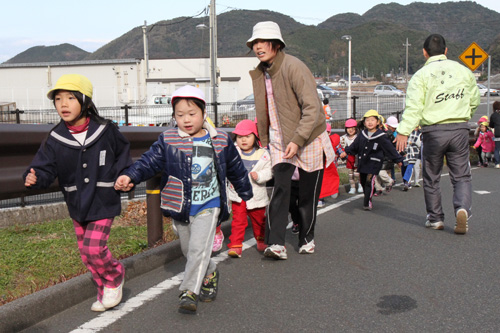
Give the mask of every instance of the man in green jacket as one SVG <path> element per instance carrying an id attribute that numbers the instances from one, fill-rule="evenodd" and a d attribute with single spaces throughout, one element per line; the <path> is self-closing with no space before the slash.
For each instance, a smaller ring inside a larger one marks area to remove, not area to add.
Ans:
<path id="1" fill-rule="evenodd" d="M 427 60 L 423 68 L 415 73 L 408 85 L 406 105 L 401 121 L 397 128 L 396 147 L 398 151 L 402 151 L 406 148 L 408 136 L 414 128 L 420 125 L 422 129 L 423 143 L 422 147 L 423 167 L 423 184 L 427 214 L 426 227 L 440 230 L 444 228 L 444 214 L 441 202 L 440 180 L 444 156 L 447 162 L 454 191 L 453 198 L 454 211 L 456 216 L 455 233 L 464 235 L 468 230 L 468 219 L 471 214 L 472 189 L 471 182 L 471 173 L 469 159 L 469 127 L 468 122 L 480 103 L 480 97 L 475 78 L 470 70 L 458 63 L 447 59 L 447 48 L 443 36 L 436 34 L 432 34 L 424 41 L 423 54 Z"/>

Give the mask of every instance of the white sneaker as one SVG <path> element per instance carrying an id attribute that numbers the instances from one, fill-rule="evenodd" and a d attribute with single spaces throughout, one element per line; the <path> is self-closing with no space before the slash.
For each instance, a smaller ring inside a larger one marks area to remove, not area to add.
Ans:
<path id="1" fill-rule="evenodd" d="M 465 234 L 468 230 L 468 214 L 466 210 L 462 208 L 457 211 L 456 216 L 456 222 L 455 226 L 454 231 L 457 234 Z"/>
<path id="2" fill-rule="evenodd" d="M 122 290 L 124 283 L 125 278 L 124 277 L 121 283 L 118 287 L 114 288 L 110 288 L 104 287 L 102 302 L 103 306 L 107 309 L 114 307 L 120 303 L 122 298 Z"/>
<path id="3" fill-rule="evenodd" d="M 430 222 L 428 219 L 425 223 L 425 227 L 427 228 L 431 228 L 437 230 L 443 230 L 444 228 L 444 223 L 441 221 L 434 222 Z"/>
<path id="4" fill-rule="evenodd" d="M 264 256 L 276 259 L 286 260 L 287 258 L 287 254 L 285 246 L 280 245 L 276 244 L 274 244 L 267 247 L 264 252 Z"/>
<path id="5" fill-rule="evenodd" d="M 91 307 L 91 311 L 99 312 L 103 312 L 107 310 L 106 309 L 102 303 L 98 300 L 94 302 Z"/>
<path id="6" fill-rule="evenodd" d="M 349 192 L 347 193 L 352 194 L 356 194 L 356 189 L 355 188 L 351 188 Z"/>
<path id="7" fill-rule="evenodd" d="M 317 206 L 319 208 L 321 208 L 325 206 L 325 202 L 323 200 L 319 200 Z"/>
<path id="8" fill-rule="evenodd" d="M 310 254 L 314 253 L 315 247 L 315 243 L 313 239 L 312 241 L 301 246 L 299 250 L 299 254 Z"/>
<path id="9" fill-rule="evenodd" d="M 500 164 L 496 164 L 495 167 L 495 168 L 500 169 Z"/>
<path id="10" fill-rule="evenodd" d="M 363 191 L 364 193 L 363 188 L 361 184 L 358 184 L 358 191 L 357 189 L 358 193 L 363 193 Z"/>
<path id="11" fill-rule="evenodd" d="M 338 193 L 336 193 L 332 195 L 331 196 L 332 199 L 336 199 L 338 197 Z"/>

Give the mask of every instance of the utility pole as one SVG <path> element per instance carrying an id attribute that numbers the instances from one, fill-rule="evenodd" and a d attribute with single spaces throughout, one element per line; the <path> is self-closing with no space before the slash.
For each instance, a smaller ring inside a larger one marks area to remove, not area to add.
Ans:
<path id="1" fill-rule="evenodd" d="M 211 69 L 211 78 L 212 98 L 212 102 L 214 113 L 214 123 L 217 128 L 218 126 L 218 108 L 217 97 L 218 93 L 217 60 L 217 21 L 215 0 L 211 0 L 210 5 L 210 47 Z"/>
<path id="2" fill-rule="evenodd" d="M 149 78 L 149 59 L 148 48 L 147 29 L 147 23 L 145 19 L 144 24 L 143 28 L 142 26 L 143 34 L 144 54 L 144 58 L 146 70 L 146 78 Z"/>
<path id="3" fill-rule="evenodd" d="M 406 38 L 406 43 L 402 45 L 406 47 L 406 62 L 405 79 L 407 85 L 408 83 L 408 47 L 412 45 L 408 43 L 408 38 Z"/>

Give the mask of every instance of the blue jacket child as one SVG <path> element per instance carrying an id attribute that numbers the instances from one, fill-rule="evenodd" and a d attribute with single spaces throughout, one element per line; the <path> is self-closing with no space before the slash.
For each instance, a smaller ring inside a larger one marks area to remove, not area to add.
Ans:
<path id="1" fill-rule="evenodd" d="M 179 313 L 195 313 L 197 309 L 198 296 L 200 301 L 209 302 L 215 300 L 219 283 L 219 275 L 215 261 L 211 259 L 212 247 L 216 228 L 221 222 L 229 218 L 229 207 L 226 192 L 226 178 L 230 181 L 241 198 L 247 202 L 253 195 L 247 171 L 235 146 L 226 132 L 217 130 L 206 120 L 205 99 L 203 92 L 199 89 L 191 86 L 184 86 L 174 92 L 171 99 L 175 118 L 178 128 L 169 129 L 163 132 L 147 152 L 118 178 L 115 185 L 116 189 L 129 190 L 133 185 L 161 173 L 161 208 L 164 215 L 172 217 L 174 226 L 179 237 L 183 253 L 187 260 L 184 278 L 179 288 L 181 292 L 179 299 Z"/>

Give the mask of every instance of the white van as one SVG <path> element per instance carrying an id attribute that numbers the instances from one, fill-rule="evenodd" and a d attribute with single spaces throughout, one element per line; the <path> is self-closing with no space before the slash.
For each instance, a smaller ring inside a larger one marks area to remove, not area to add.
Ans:
<path id="1" fill-rule="evenodd" d="M 154 105 L 162 104 L 169 105 L 171 104 L 171 96 L 163 95 L 153 95 L 150 97 L 150 101 L 149 104 L 151 105 L 155 104 Z"/>

